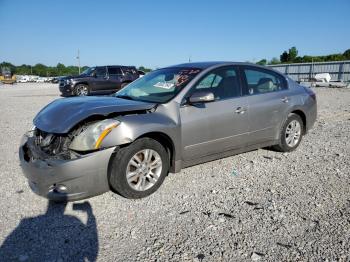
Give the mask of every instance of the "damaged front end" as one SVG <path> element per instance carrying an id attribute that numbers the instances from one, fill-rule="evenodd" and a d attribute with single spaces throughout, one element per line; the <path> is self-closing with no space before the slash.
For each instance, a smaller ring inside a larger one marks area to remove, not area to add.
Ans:
<path id="1" fill-rule="evenodd" d="M 154 109 L 157 104 L 129 100 L 113 97 L 92 97 L 57 99 L 43 108 L 36 116 L 33 121 L 35 128 L 24 135 L 19 150 L 20 163 L 24 174 L 27 178 L 31 189 L 36 193 L 47 198 L 58 201 L 82 199 L 103 193 L 109 190 L 108 175 L 109 162 L 118 145 L 128 143 L 130 139 L 122 137 L 123 141 L 119 141 L 120 135 L 109 135 L 113 130 L 127 134 L 130 130 L 123 125 L 117 118 L 121 119 L 123 115 L 143 113 Z"/>
<path id="2" fill-rule="evenodd" d="M 81 151 L 71 149 L 72 142 L 86 132 L 91 125 L 87 124 L 78 127 L 67 134 L 56 134 L 48 133 L 37 128 L 28 132 L 23 136 L 19 152 L 20 161 L 23 172 L 27 178 L 30 186 L 34 192 L 51 200 L 60 201 L 78 200 L 100 194 L 109 190 L 109 186 L 107 178 L 109 160 L 116 147 Z"/>
<path id="3" fill-rule="evenodd" d="M 67 160 L 79 158 L 81 156 L 102 149 L 101 146 L 104 138 L 116 127 L 121 123 L 115 119 L 105 119 L 103 120 L 82 123 L 66 134 L 55 134 L 46 132 L 36 128 L 26 134 L 25 158 L 27 161 L 42 160 Z"/>
<path id="4" fill-rule="evenodd" d="M 24 146 L 25 156 L 25 160 L 28 161 L 56 159 L 66 160 L 73 159 L 78 157 L 77 153 L 69 149 L 69 144 L 70 146 L 72 140 L 72 136 L 68 135 L 50 134 L 36 128 L 33 130 L 28 132 L 25 136 L 26 142 Z"/>

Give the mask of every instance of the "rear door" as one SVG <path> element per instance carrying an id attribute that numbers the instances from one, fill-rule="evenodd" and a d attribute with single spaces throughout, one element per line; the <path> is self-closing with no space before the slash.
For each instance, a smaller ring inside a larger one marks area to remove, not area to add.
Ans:
<path id="1" fill-rule="evenodd" d="M 187 97 L 196 92 L 205 91 L 213 92 L 216 101 L 192 105 L 186 104 L 180 108 L 180 113 L 182 129 L 183 157 L 185 161 L 193 160 L 201 157 L 223 152 L 235 148 L 244 147 L 247 143 L 249 127 L 246 99 L 241 97 L 241 88 L 239 76 L 237 68 L 232 66 L 228 66 L 216 69 L 204 76 L 198 83 L 189 93 Z"/>
<path id="2" fill-rule="evenodd" d="M 123 73 L 120 67 L 114 66 L 109 66 L 108 69 L 109 78 L 108 79 L 108 87 L 107 85 L 108 90 L 114 90 L 116 91 L 120 89 L 121 88 L 121 84 L 123 80 Z"/>
<path id="3" fill-rule="evenodd" d="M 275 140 L 278 133 L 279 133 L 281 124 L 283 122 L 288 105 L 289 100 L 288 95 L 288 87 L 285 78 L 277 73 L 267 69 L 251 66 L 242 66 L 241 69 L 244 86 L 243 87 L 243 94 L 247 100 L 249 111 L 250 134 L 249 141 L 249 145 Z"/>

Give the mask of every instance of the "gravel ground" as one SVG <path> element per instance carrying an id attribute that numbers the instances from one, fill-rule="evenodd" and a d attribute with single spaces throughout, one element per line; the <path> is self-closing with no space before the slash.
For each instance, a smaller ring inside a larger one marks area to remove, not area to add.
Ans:
<path id="1" fill-rule="evenodd" d="M 58 97 L 58 85 L 46 84 L 19 84 L 12 86 L 0 86 L 0 105 L 1 111 L 0 131 L 2 135 L 0 146 L 0 207 L 0 261 L 7 261 L 139 261 L 258 261 L 312 261 L 329 260 L 350 261 L 350 155 L 350 89 L 316 89 L 318 99 L 319 115 L 313 130 L 306 136 L 297 150 L 287 154 L 262 149 L 188 168 L 177 174 L 170 174 L 160 189 L 150 197 L 139 200 L 128 200 L 110 192 L 87 200 L 66 204 L 52 204 L 31 192 L 20 170 L 18 158 L 18 147 L 21 135 L 32 126 L 31 122 L 37 111 L 45 105 Z"/>

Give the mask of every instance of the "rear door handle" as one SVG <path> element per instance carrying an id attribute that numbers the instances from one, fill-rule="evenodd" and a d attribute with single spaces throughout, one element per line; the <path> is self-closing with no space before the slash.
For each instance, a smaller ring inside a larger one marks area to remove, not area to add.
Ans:
<path id="1" fill-rule="evenodd" d="M 238 107 L 235 109 L 235 113 L 240 114 L 246 113 L 245 112 L 247 109 L 243 107 Z"/>
<path id="2" fill-rule="evenodd" d="M 289 101 L 288 97 L 285 97 L 281 99 L 282 101 L 282 102 L 286 103 L 290 102 Z"/>

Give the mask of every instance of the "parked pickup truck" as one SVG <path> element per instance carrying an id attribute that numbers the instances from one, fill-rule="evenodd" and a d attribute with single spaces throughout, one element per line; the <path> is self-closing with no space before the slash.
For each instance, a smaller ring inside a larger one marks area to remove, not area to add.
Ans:
<path id="1" fill-rule="evenodd" d="M 59 89 L 63 96 L 85 96 L 95 94 L 106 94 L 115 92 L 119 90 L 128 84 L 140 77 L 138 70 L 133 66 L 108 65 L 110 66 L 101 66 L 91 67 L 87 69 L 77 76 L 71 76 L 65 77 L 60 79 L 59 84 Z"/>

